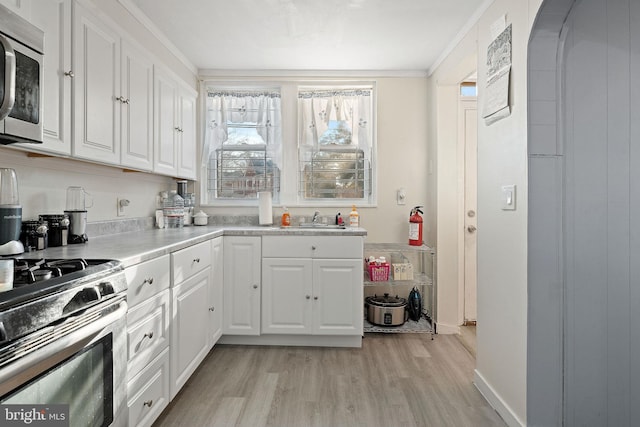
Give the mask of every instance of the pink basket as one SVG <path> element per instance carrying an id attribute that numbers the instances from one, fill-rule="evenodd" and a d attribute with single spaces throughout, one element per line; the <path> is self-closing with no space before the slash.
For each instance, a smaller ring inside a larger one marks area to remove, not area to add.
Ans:
<path id="1" fill-rule="evenodd" d="M 371 281 L 389 281 L 390 265 L 388 264 L 383 264 L 381 265 L 368 265 L 369 277 Z"/>

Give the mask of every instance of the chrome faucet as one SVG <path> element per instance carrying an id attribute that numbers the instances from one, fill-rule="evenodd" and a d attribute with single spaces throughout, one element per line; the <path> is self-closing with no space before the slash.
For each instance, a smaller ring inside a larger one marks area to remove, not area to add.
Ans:
<path id="1" fill-rule="evenodd" d="M 314 216 L 313 214 L 312 222 L 313 224 L 317 224 L 318 223 L 319 215 L 320 214 L 319 211 L 315 211 Z"/>

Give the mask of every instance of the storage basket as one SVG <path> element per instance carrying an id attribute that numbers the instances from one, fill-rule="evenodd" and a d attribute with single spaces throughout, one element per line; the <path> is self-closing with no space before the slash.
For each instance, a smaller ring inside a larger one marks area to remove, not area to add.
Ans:
<path id="1" fill-rule="evenodd" d="M 389 281 L 390 264 L 383 264 L 381 265 L 368 265 L 368 269 L 370 281 Z"/>

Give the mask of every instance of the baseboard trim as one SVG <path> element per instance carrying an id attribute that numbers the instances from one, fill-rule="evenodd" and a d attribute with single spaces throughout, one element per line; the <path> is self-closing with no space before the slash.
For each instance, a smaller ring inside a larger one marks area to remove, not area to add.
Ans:
<path id="1" fill-rule="evenodd" d="M 504 401 L 487 382 L 481 374 L 476 369 L 474 372 L 474 384 L 487 401 L 496 411 L 509 427 L 525 427 L 525 423 L 520 420 L 517 416 Z"/>
<path id="2" fill-rule="evenodd" d="M 460 334 L 460 326 L 456 325 L 449 325 L 441 323 L 437 323 L 437 333 L 440 334 Z"/>

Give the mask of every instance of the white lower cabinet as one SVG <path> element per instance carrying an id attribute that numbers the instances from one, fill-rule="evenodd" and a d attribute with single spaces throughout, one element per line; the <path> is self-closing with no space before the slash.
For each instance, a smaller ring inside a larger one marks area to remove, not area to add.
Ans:
<path id="1" fill-rule="evenodd" d="M 209 319 L 209 309 L 208 292 L 211 269 L 207 268 L 184 282 L 172 288 L 171 371 L 171 399 L 175 396 L 208 353 L 210 340 L 207 326 Z"/>
<path id="2" fill-rule="evenodd" d="M 288 258 L 263 258 L 262 293 L 262 334 L 358 335 L 362 334 L 362 308 L 363 303 L 362 278 L 362 261 L 358 259 L 320 259 Z"/>
<path id="3" fill-rule="evenodd" d="M 223 310 L 223 265 L 224 261 L 223 256 L 223 237 L 218 237 L 211 240 L 211 250 L 212 262 L 211 266 L 212 270 L 209 292 L 209 314 L 210 318 L 209 323 L 209 328 L 210 347 L 212 348 L 220 338 L 222 334 Z"/>
<path id="4" fill-rule="evenodd" d="M 261 267 L 261 237 L 249 236 L 224 236 L 224 295 L 223 334 L 234 335 L 260 335 Z"/>
<path id="5" fill-rule="evenodd" d="M 148 364 L 146 368 L 128 382 L 128 399 L 129 419 L 128 426 L 146 427 L 151 426 L 158 417 L 167 406 L 169 402 L 169 349 L 165 348 L 159 355 Z"/>

